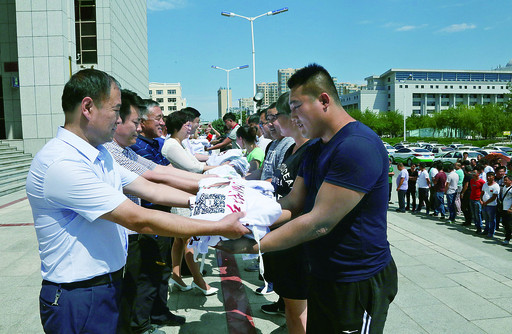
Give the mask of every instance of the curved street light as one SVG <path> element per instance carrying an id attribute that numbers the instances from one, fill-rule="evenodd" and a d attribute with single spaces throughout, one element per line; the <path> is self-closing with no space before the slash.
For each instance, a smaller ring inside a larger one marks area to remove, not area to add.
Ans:
<path id="1" fill-rule="evenodd" d="M 288 11 L 288 6 L 283 8 L 267 12 L 258 16 L 254 17 L 248 17 L 225 11 L 221 12 L 221 16 L 232 17 L 239 17 L 250 21 L 251 27 L 252 52 L 252 57 L 253 67 L 252 65 L 253 73 L 253 98 L 256 94 L 255 69 L 255 58 L 254 37 L 254 33 L 253 24 L 254 20 L 264 16 L 271 16 L 279 14 Z M 256 104 L 254 101 L 254 113 L 256 110 Z"/>
<path id="2" fill-rule="evenodd" d="M 226 113 L 229 112 L 229 106 L 230 102 L 229 95 L 229 72 L 233 70 L 249 68 L 249 65 L 244 65 L 229 69 L 225 69 L 218 66 L 213 65 L 211 66 L 213 69 L 217 69 L 225 71 L 227 74 L 227 100 Z"/>

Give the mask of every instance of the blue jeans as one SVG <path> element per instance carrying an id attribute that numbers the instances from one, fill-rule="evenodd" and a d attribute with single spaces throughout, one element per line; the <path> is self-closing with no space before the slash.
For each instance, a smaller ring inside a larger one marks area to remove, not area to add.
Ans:
<path id="1" fill-rule="evenodd" d="M 495 232 L 496 218 L 496 206 L 490 206 L 486 205 L 488 206 L 483 206 L 482 209 L 483 216 L 485 220 L 485 227 L 484 232 L 488 232 L 487 233 L 489 237 L 493 237 Z"/>
<path id="2" fill-rule="evenodd" d="M 441 216 L 445 216 L 444 194 L 444 192 L 436 192 L 436 203 L 437 205 L 434 211 L 435 216 L 436 215 L 441 212 Z"/>
<path id="3" fill-rule="evenodd" d="M 471 213 L 473 220 L 473 221 L 478 232 L 482 231 L 481 230 L 482 224 L 482 207 L 479 200 L 470 200 L 470 205 Z"/>
<path id="4" fill-rule="evenodd" d="M 450 221 L 454 221 L 456 216 L 456 210 L 455 201 L 457 193 L 452 193 L 454 194 L 446 194 L 447 202 L 449 213 L 449 219 Z"/>

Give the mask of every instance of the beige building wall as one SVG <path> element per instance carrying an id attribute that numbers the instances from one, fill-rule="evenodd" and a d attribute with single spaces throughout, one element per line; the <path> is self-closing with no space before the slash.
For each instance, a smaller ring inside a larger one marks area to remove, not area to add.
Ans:
<path id="1" fill-rule="evenodd" d="M 34 154 L 50 139 L 54 137 L 58 127 L 64 124 L 64 117 L 61 105 L 61 97 L 63 88 L 70 76 L 81 68 L 77 63 L 75 28 L 75 0 L 41 0 L 37 1 L 17 0 L 15 6 L 17 58 L 19 67 L 20 103 L 19 111 L 13 110 L 14 115 L 17 111 L 21 116 L 21 126 L 25 152 Z M 148 78 L 147 27 L 146 2 L 135 0 L 96 0 L 97 64 L 86 64 L 83 68 L 93 66 L 114 76 L 121 84 L 123 88 L 128 88 L 143 96 L 147 96 Z M 17 127 L 15 117 L 12 124 L 13 129 Z M 8 10 L 12 1 L 7 1 Z"/>
<path id="2" fill-rule="evenodd" d="M 180 83 L 149 83 L 149 94 L 150 98 L 158 102 L 165 116 L 173 112 L 181 109 L 187 106 L 186 99 L 182 97 L 182 88 Z"/>

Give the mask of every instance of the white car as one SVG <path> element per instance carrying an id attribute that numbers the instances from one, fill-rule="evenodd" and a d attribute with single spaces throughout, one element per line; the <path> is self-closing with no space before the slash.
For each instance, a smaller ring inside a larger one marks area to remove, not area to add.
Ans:
<path id="1" fill-rule="evenodd" d="M 456 151 L 445 153 L 445 154 L 435 158 L 434 163 L 438 162 L 438 161 L 442 162 L 444 167 L 450 163 L 456 163 L 460 158 L 462 161 L 463 155 L 464 153 L 468 153 L 468 158 L 469 160 L 474 159 L 479 160 L 478 156 L 484 157 L 483 156 L 483 154 L 479 152 L 473 151 L 462 151 L 458 150 L 460 151 Z"/>
<path id="2" fill-rule="evenodd" d="M 388 153 L 388 155 L 392 154 L 392 153 L 396 152 L 396 149 L 392 146 L 388 144 L 386 145 L 384 145 Z"/>
<path id="3" fill-rule="evenodd" d="M 429 165 L 433 162 L 434 158 L 434 154 L 427 150 L 423 148 L 415 147 L 409 147 L 403 148 L 398 150 L 390 155 L 393 163 L 397 163 L 401 162 L 409 166 L 413 163 L 418 164 L 419 162 L 423 162 Z"/>

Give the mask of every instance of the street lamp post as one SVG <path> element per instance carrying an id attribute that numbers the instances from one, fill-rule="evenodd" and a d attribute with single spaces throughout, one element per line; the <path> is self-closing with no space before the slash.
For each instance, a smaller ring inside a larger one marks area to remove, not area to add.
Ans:
<path id="1" fill-rule="evenodd" d="M 230 87 L 229 84 L 229 75 L 230 71 L 239 69 L 243 69 L 248 68 L 248 65 L 244 65 L 229 69 L 225 69 L 217 66 L 212 65 L 211 67 L 215 69 L 217 69 L 225 71 L 227 74 L 227 100 L 226 113 L 229 112 L 229 103 L 230 105 L 229 92 Z"/>
<path id="2" fill-rule="evenodd" d="M 253 98 L 256 94 L 256 90 L 255 69 L 255 56 L 254 37 L 254 33 L 253 24 L 254 20 L 264 16 L 268 16 L 275 15 L 288 11 L 287 7 L 276 10 L 267 12 L 258 16 L 254 17 L 247 17 L 230 12 L 221 12 L 221 15 L 228 17 L 239 17 L 250 21 L 251 27 L 252 54 L 252 59 L 253 67 L 252 65 L 253 73 Z M 254 113 L 256 110 L 256 102 L 254 102 Z"/>
<path id="3" fill-rule="evenodd" d="M 404 139 L 404 143 L 406 140 L 406 113 L 405 106 L 406 108 L 406 103 L 405 92 L 403 95 L 403 121 L 404 135 L 403 133 Z M 405 79 L 403 80 L 399 80 L 399 82 L 404 83 L 404 90 L 405 88 L 405 84 L 406 80 L 410 80 L 412 79 L 412 75 L 411 73 L 405 81 Z M 411 114 L 412 116 L 412 113 Z"/>

